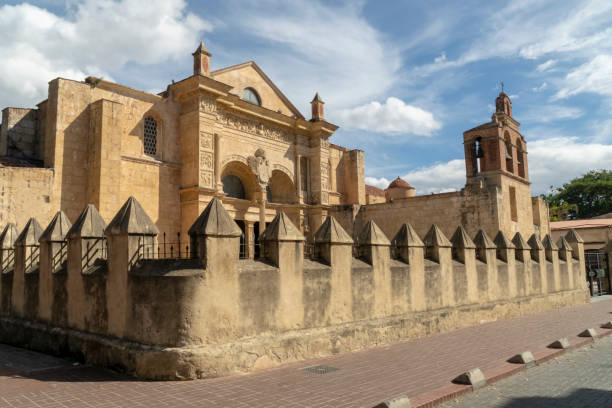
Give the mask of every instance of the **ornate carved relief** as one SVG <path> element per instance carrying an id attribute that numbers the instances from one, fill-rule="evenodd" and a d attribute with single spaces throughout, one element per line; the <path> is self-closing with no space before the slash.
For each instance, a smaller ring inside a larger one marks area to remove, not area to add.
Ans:
<path id="1" fill-rule="evenodd" d="M 200 152 L 200 165 L 202 169 L 213 169 L 213 154 L 210 152 Z"/>
<path id="2" fill-rule="evenodd" d="M 247 160 L 250 168 L 257 176 L 258 182 L 262 187 L 266 186 L 268 182 L 271 175 L 271 171 L 269 161 L 267 160 L 265 150 L 260 148 L 256 151 L 254 156 L 249 156 Z"/>
<path id="3" fill-rule="evenodd" d="M 217 112 L 216 101 L 210 98 L 205 97 L 201 96 L 203 97 L 200 97 L 200 110 L 205 112 L 212 113 Z"/>
<path id="4" fill-rule="evenodd" d="M 325 204 L 324 205 L 329 203 L 329 194 L 326 192 L 322 192 L 321 195 L 321 204 Z"/>
<path id="5" fill-rule="evenodd" d="M 211 133 L 204 132 L 200 132 L 200 148 L 204 150 L 213 150 L 213 134 Z"/>
<path id="6" fill-rule="evenodd" d="M 201 170 L 200 173 L 200 178 L 199 183 L 201 187 L 203 187 L 212 188 L 213 184 L 213 173 L 214 172 Z"/>
<path id="7" fill-rule="evenodd" d="M 255 121 L 235 116 L 223 111 L 218 111 L 218 119 L 227 127 L 254 134 L 277 141 L 285 142 L 289 143 L 293 141 L 293 137 L 290 133 L 280 129 L 267 126 Z"/>

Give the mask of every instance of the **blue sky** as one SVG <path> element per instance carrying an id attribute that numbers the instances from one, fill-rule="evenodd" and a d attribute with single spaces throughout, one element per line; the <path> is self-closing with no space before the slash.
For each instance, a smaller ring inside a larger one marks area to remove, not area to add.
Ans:
<path id="1" fill-rule="evenodd" d="M 367 182 L 383 187 L 398 174 L 416 187 L 419 194 L 460 189 L 465 181 L 462 132 L 490 119 L 500 80 L 513 101 L 513 112 L 528 143 L 529 165 L 534 194 L 544 192 L 592 169 L 612 168 L 612 2 L 604 1 L 427 1 L 258 1 L 107 0 L 6 2 L 0 9 L 0 106 L 31 106 L 44 98 L 48 80 L 60 76 L 81 80 L 88 75 L 96 75 L 143 90 L 157 92 L 171 82 L 191 75 L 191 53 L 202 38 L 211 52 L 213 69 L 254 59 L 305 116 L 309 115 L 309 102 L 317 90 L 326 101 L 326 119 L 341 126 L 332 139 L 333 143 L 365 150 Z"/>

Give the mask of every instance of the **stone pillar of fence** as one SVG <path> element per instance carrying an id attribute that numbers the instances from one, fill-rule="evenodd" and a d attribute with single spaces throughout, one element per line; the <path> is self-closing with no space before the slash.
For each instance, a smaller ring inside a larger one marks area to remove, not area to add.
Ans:
<path id="1" fill-rule="evenodd" d="M 328 215 L 320 227 L 313 236 L 314 257 L 331 266 L 330 292 L 330 324 L 334 324 L 352 320 L 352 285 L 351 281 L 352 261 L 352 250 L 353 240 L 333 216 Z"/>
<path id="2" fill-rule="evenodd" d="M 106 304 L 108 316 L 108 330 L 109 334 L 119 337 L 124 335 L 125 330 L 131 308 L 131 299 L 128 282 L 130 270 L 136 266 L 141 260 L 153 258 L 157 252 L 157 237 L 159 230 L 144 210 L 140 204 L 134 197 L 130 197 L 119 210 L 104 231 L 108 241 L 108 274 L 106 282 Z"/>
<path id="3" fill-rule="evenodd" d="M 550 264 L 547 264 L 547 272 L 548 292 L 557 292 L 561 290 L 560 283 L 559 254 L 557 245 L 554 242 L 550 234 L 547 234 L 544 238 L 542 242 L 544 248 L 546 261 Z M 552 268 L 552 272 L 551 274 L 550 268 Z"/>
<path id="4" fill-rule="evenodd" d="M 199 258 L 202 266 L 205 270 L 205 285 L 193 289 L 195 298 L 201 297 L 206 299 L 198 311 L 196 318 L 206 323 L 203 336 L 208 341 L 214 342 L 227 337 L 241 330 L 240 300 L 240 289 L 238 269 L 241 230 L 224 208 L 221 201 L 214 197 L 189 229 L 191 252 L 192 258 Z"/>
<path id="5" fill-rule="evenodd" d="M 559 262 L 560 288 L 562 290 L 569 290 L 574 288 L 574 283 L 572 271 L 572 248 L 568 241 L 562 235 L 559 239 L 557 243 L 558 248 Z"/>
<path id="6" fill-rule="evenodd" d="M 482 286 L 487 285 L 484 291 L 488 300 L 495 300 L 499 298 L 498 273 L 496 258 L 496 246 L 491 238 L 486 233 L 482 228 L 477 233 L 473 241 L 476 247 L 476 259 L 486 265 L 477 264 L 478 281 L 482 282 Z M 480 272 L 482 268 L 484 272 Z M 484 273 L 485 276 L 480 276 Z"/>
<path id="7" fill-rule="evenodd" d="M 95 299 L 87 298 L 86 293 L 86 282 L 84 277 L 87 276 L 87 282 L 93 282 L 95 277 L 105 278 L 107 269 L 106 261 L 107 253 L 104 231 L 106 224 L 93 204 L 88 204 L 81 213 L 66 235 L 68 242 L 67 277 L 67 292 L 68 296 L 67 309 L 67 316 L 68 326 L 74 328 L 82 330 L 90 329 L 89 323 L 94 315 L 98 321 L 102 317 L 98 315 L 106 313 L 106 305 Z"/>
<path id="8" fill-rule="evenodd" d="M 39 311 L 38 316 L 42 321 L 49 322 L 53 322 L 59 326 L 64 326 L 67 322 L 66 306 L 67 298 L 66 286 L 67 274 L 67 242 L 66 237 L 68 232 L 72 225 L 63 211 L 58 211 L 54 217 L 42 234 L 39 240 L 40 244 L 40 264 L 39 287 Z"/>
<path id="9" fill-rule="evenodd" d="M 14 272 L 15 260 L 15 252 L 14 243 L 18 236 L 18 232 L 14 223 L 8 223 L 5 227 L 0 235 L 0 311 L 0 315 L 9 315 L 11 310 L 12 285 Z"/>
<path id="10" fill-rule="evenodd" d="M 572 258 L 578 261 L 576 269 L 572 263 L 572 268 L 573 288 L 580 289 L 585 289 L 587 284 L 585 259 L 584 250 L 584 241 L 574 229 L 572 229 L 566 234 L 565 238 L 572 248 Z"/>
<path id="11" fill-rule="evenodd" d="M 395 257 L 405 263 L 409 264 L 410 268 L 410 306 L 413 311 L 420 311 L 426 309 L 425 296 L 424 255 L 424 244 L 416 232 L 410 224 L 405 223 L 401 226 L 399 231 L 392 240 L 392 250 Z"/>
<path id="12" fill-rule="evenodd" d="M 264 257 L 279 268 L 279 285 L 280 293 L 278 306 L 276 310 L 276 320 L 280 329 L 288 330 L 302 327 L 304 319 L 304 309 L 302 299 L 302 295 L 304 288 L 303 276 L 304 252 L 304 243 L 305 239 L 301 232 L 297 229 L 285 213 L 279 212 L 260 237 L 260 242 L 264 243 Z"/>
<path id="13" fill-rule="evenodd" d="M 36 218 L 30 218 L 23 229 L 20 233 L 15 242 L 15 266 L 11 299 L 12 305 L 12 315 L 20 317 L 36 317 L 38 301 L 38 295 L 39 251 L 39 239 L 42 233 L 42 229 Z"/>
<path id="14" fill-rule="evenodd" d="M 454 289 L 455 295 L 459 294 L 458 286 L 465 285 L 463 292 L 464 298 L 462 303 L 474 303 L 478 301 L 478 277 L 476 267 L 476 246 L 463 227 L 459 226 L 454 233 L 450 240 L 452 245 L 451 253 L 454 260 L 458 262 L 453 264 L 453 272 L 455 288 Z"/>
<path id="15" fill-rule="evenodd" d="M 499 231 L 494 240 L 494 244 L 496 245 L 496 258 L 503 262 L 497 262 L 497 275 L 500 297 L 505 298 L 515 298 L 518 294 L 515 248 L 513 243 L 506 237 L 502 231 Z"/>
<path id="16" fill-rule="evenodd" d="M 437 225 L 433 224 L 425 236 L 423 240 L 425 247 L 425 258 L 430 261 L 436 263 L 439 268 L 439 276 L 437 276 L 436 283 L 431 282 L 429 286 L 434 285 L 439 285 L 439 294 L 440 300 L 439 304 L 430 304 L 429 307 L 444 306 L 446 307 L 455 305 L 455 300 L 453 284 L 452 258 L 451 243 Z M 426 269 L 429 267 L 426 264 Z M 429 274 L 433 276 L 436 274 Z"/>
<path id="17" fill-rule="evenodd" d="M 520 296 L 526 296 L 533 293 L 531 262 L 531 249 L 530 247 L 518 231 L 513 238 L 512 241 L 515 247 L 515 256 L 516 262 L 515 262 L 517 278 L 517 294 Z"/>
<path id="18" fill-rule="evenodd" d="M 531 249 L 530 253 L 532 262 L 533 261 L 538 264 L 532 263 L 532 268 L 531 268 L 533 276 L 532 278 L 534 293 L 544 294 L 548 293 L 548 283 L 545 256 L 545 250 L 539 235 L 534 233 L 529 237 L 528 244 Z"/>
<path id="19" fill-rule="evenodd" d="M 388 238 L 373 220 L 368 220 L 362 229 L 358 237 L 358 246 L 357 250 L 360 258 L 364 260 L 372 266 L 374 293 L 374 317 L 381 317 L 390 315 L 392 302 L 390 258 L 390 249 L 391 243 Z"/>

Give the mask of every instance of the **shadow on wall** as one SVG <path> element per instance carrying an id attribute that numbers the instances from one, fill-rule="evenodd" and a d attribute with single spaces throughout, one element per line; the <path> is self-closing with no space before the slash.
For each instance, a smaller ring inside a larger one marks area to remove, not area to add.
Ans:
<path id="1" fill-rule="evenodd" d="M 523 408 L 527 407 L 550 408 L 598 407 L 605 407 L 612 406 L 612 391 L 597 389 L 582 388 L 575 391 L 571 395 L 556 398 L 552 397 L 537 397 L 515 398 L 503 406 L 503 408 Z"/>

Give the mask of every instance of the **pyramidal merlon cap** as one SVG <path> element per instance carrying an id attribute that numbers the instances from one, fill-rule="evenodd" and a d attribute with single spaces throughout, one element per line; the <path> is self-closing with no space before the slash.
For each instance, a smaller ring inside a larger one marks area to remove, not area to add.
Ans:
<path id="1" fill-rule="evenodd" d="M 458 248 L 474 249 L 476 247 L 474 243 L 468 235 L 464 228 L 461 226 L 459 226 L 451 238 L 451 243 L 453 247 Z"/>
<path id="2" fill-rule="evenodd" d="M 34 218 L 30 218 L 21 232 L 15 241 L 15 245 L 31 246 L 38 245 L 40 237 L 43 231 L 38 221 Z"/>
<path id="3" fill-rule="evenodd" d="M 565 237 L 568 242 L 571 243 L 584 243 L 584 241 L 580 236 L 575 229 L 570 229 L 566 235 Z"/>
<path id="4" fill-rule="evenodd" d="M 77 238 L 99 238 L 104 237 L 104 232 L 106 225 L 104 221 L 93 204 L 88 204 L 79 216 L 68 232 L 67 237 L 68 239 Z"/>
<path id="5" fill-rule="evenodd" d="M 265 230 L 263 236 L 265 241 L 304 241 L 305 239 L 303 235 L 291 221 L 285 213 L 279 212 Z"/>
<path id="6" fill-rule="evenodd" d="M 323 223 L 314 236 L 314 242 L 317 243 L 351 244 L 353 244 L 353 240 L 350 236 L 342 227 L 338 221 L 332 216 L 329 214 Z"/>
<path id="7" fill-rule="evenodd" d="M 72 225 L 63 211 L 58 211 L 54 217 L 46 228 L 43 232 L 39 240 L 41 242 L 62 242 L 66 240 L 66 236 Z"/>
<path id="8" fill-rule="evenodd" d="M 425 246 L 429 247 L 433 246 L 444 247 L 451 247 L 452 245 L 451 243 L 442 232 L 439 227 L 435 224 L 433 224 L 423 240 Z"/>
<path id="9" fill-rule="evenodd" d="M 480 229 L 477 233 L 474 239 L 474 243 L 477 248 L 490 249 L 495 249 L 496 247 L 495 243 L 491 239 L 486 233 L 484 230 Z"/>
<path id="10" fill-rule="evenodd" d="M 552 239 L 550 235 L 551 234 L 547 234 L 542 242 L 544 249 L 551 250 L 558 250 L 558 248 L 557 246 Z"/>
<path id="11" fill-rule="evenodd" d="M 189 235 L 202 235 L 224 237 L 238 237 L 242 235 L 242 231 L 227 212 L 219 199 L 213 198 L 188 231 Z"/>
<path id="12" fill-rule="evenodd" d="M 384 233 L 373 220 L 369 220 L 364 227 L 359 235 L 359 245 L 371 245 L 390 246 L 390 242 Z"/>
<path id="13" fill-rule="evenodd" d="M 566 241 L 565 237 L 560 237 L 558 241 L 558 247 L 560 250 L 571 251 L 573 250 L 571 246 L 567 240 Z"/>
<path id="14" fill-rule="evenodd" d="M 0 235 L 0 247 L 3 249 L 12 249 L 16 240 L 18 236 L 18 231 L 14 223 L 8 223 L 5 227 Z"/>
<path id="15" fill-rule="evenodd" d="M 520 233 L 521 232 L 517 232 L 513 238 L 512 242 L 515 246 L 516 249 L 523 249 L 530 250 L 531 248 L 525 241 Z"/>
<path id="16" fill-rule="evenodd" d="M 425 247 L 422 241 L 412 226 L 408 223 L 404 223 L 401 227 L 399 231 L 396 235 L 393 240 L 395 246 L 400 247 Z"/>
<path id="17" fill-rule="evenodd" d="M 106 233 L 117 235 L 121 234 L 138 235 L 155 235 L 159 234 L 159 231 L 155 224 L 146 213 L 138 201 L 134 197 L 130 197 L 119 210 L 106 229 Z"/>
<path id="18" fill-rule="evenodd" d="M 528 245 L 532 248 L 531 249 L 543 250 L 544 248 L 543 244 L 539 237 L 539 236 L 534 233 L 535 234 L 532 234 L 528 241 Z"/>
<path id="19" fill-rule="evenodd" d="M 495 245 L 499 248 L 508 249 L 514 249 L 515 245 L 506 237 L 502 231 L 499 231 L 494 240 Z"/>

